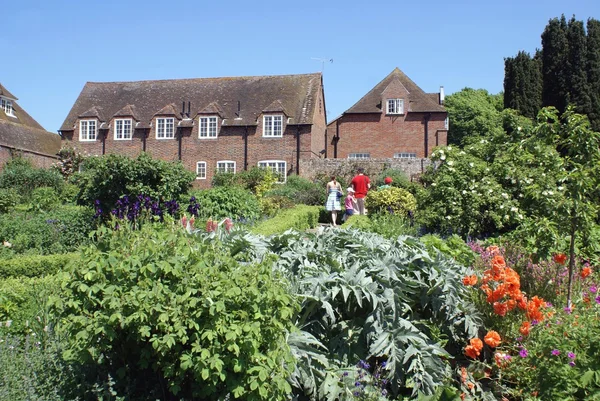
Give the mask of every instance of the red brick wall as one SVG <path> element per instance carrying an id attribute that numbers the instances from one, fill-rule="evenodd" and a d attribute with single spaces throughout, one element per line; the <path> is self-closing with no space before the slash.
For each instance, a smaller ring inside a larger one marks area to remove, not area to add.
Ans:
<path id="1" fill-rule="evenodd" d="M 31 160 L 34 167 L 41 168 L 49 168 L 58 161 L 58 157 L 52 157 L 25 151 L 16 151 L 10 148 L 0 146 L 0 171 L 5 163 L 9 161 L 13 158 L 13 155 L 17 154 L 22 157 Z"/>
<path id="2" fill-rule="evenodd" d="M 425 129 L 424 118 L 428 113 L 409 112 L 403 115 L 393 116 L 382 114 L 345 114 L 337 120 L 328 125 L 328 157 L 334 158 L 334 139 L 337 123 L 340 137 L 337 148 L 337 158 L 347 158 L 349 153 L 369 153 L 372 158 L 392 158 L 395 153 L 405 152 L 416 153 L 417 158 L 428 157 L 435 145 L 446 145 L 447 137 L 444 125 L 446 113 L 431 113 L 428 125 L 428 154 L 425 155 L 424 133 Z"/>

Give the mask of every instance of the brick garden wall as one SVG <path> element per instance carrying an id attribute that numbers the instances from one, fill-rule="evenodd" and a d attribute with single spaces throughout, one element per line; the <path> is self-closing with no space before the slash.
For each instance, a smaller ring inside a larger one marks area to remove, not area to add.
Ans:
<path id="1" fill-rule="evenodd" d="M 419 175 L 431 164 L 430 160 L 425 158 L 409 159 L 398 159 L 388 158 L 361 160 L 339 159 L 318 159 L 314 158 L 310 159 L 301 160 L 300 165 L 300 176 L 312 180 L 317 177 L 336 175 L 341 182 L 349 181 L 356 174 L 356 170 L 360 167 L 364 168 L 365 174 L 371 177 L 377 176 L 384 170 L 390 168 L 403 171 L 408 177 L 414 179 Z"/>
<path id="2" fill-rule="evenodd" d="M 39 154 L 26 151 L 21 151 L 15 150 L 11 148 L 0 146 L 0 171 L 3 165 L 10 160 L 16 155 L 31 160 L 34 167 L 41 168 L 49 168 L 58 161 L 58 157 Z"/>

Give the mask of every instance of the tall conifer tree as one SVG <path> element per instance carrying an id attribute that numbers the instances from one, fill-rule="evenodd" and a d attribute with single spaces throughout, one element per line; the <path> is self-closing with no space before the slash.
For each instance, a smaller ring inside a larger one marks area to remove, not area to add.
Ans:
<path id="1" fill-rule="evenodd" d="M 585 31 L 583 21 L 578 21 L 573 17 L 568 23 L 567 36 L 569 47 L 568 68 L 567 73 L 568 97 L 569 103 L 574 104 L 578 113 L 583 114 L 589 114 L 591 111 L 590 89 L 588 84 L 587 71 L 587 48 Z"/>
<path id="2" fill-rule="evenodd" d="M 542 35 L 542 78 L 543 82 L 542 95 L 542 102 L 543 106 L 555 106 L 561 113 L 565 111 L 569 101 L 569 95 L 567 73 L 569 69 L 569 49 L 567 35 L 567 23 L 563 14 L 560 19 L 556 18 L 549 21 Z"/>
<path id="3" fill-rule="evenodd" d="M 527 52 L 521 51 L 513 58 L 505 58 L 505 65 L 504 98 L 504 107 L 518 110 L 523 116 L 534 118 L 541 107 L 541 89 L 542 85 L 541 76 L 541 65 L 538 54 L 532 58 Z"/>
<path id="4" fill-rule="evenodd" d="M 593 19 L 588 19 L 587 24 L 587 63 L 586 67 L 590 98 L 591 109 L 588 115 L 593 131 L 600 131 L 600 21 Z"/>

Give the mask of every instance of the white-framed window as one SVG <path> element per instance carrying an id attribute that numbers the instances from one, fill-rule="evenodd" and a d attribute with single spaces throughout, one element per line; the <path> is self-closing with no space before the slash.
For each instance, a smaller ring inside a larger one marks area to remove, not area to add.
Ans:
<path id="1" fill-rule="evenodd" d="M 416 153 L 404 152 L 399 152 L 401 153 L 396 153 L 394 154 L 394 158 L 407 159 L 408 159 L 416 158 Z"/>
<path id="2" fill-rule="evenodd" d="M 205 117 L 199 117 L 199 138 L 216 138 L 218 133 L 218 120 L 216 116 L 209 116 Z"/>
<path id="3" fill-rule="evenodd" d="M 116 119 L 114 122 L 114 140 L 132 140 L 132 119 Z"/>
<path id="4" fill-rule="evenodd" d="M 387 114 L 404 114 L 404 100 L 402 99 L 388 99 L 387 102 Z"/>
<path id="5" fill-rule="evenodd" d="M 196 179 L 198 180 L 202 180 L 206 179 L 206 171 L 207 163 L 204 161 L 198 161 L 196 167 Z"/>
<path id="6" fill-rule="evenodd" d="M 0 108 L 9 116 L 15 117 L 13 105 L 11 100 L 4 98 L 0 98 Z"/>
<path id="7" fill-rule="evenodd" d="M 282 183 L 286 181 L 287 171 L 287 165 L 286 161 L 278 160 L 265 160 L 257 162 L 260 168 L 268 168 L 277 174 L 279 179 L 278 182 Z"/>
<path id="8" fill-rule="evenodd" d="M 96 120 L 80 120 L 79 137 L 80 141 L 95 141 L 97 136 L 97 124 Z"/>
<path id="9" fill-rule="evenodd" d="M 220 173 L 235 173 L 236 171 L 236 162 L 234 161 L 218 161 L 217 164 L 217 172 Z"/>
<path id="10" fill-rule="evenodd" d="M 444 127 L 447 131 L 449 128 L 449 117 L 446 117 L 444 121 Z"/>
<path id="11" fill-rule="evenodd" d="M 263 118 L 263 137 L 282 137 L 283 133 L 283 115 L 264 115 Z"/>
<path id="12" fill-rule="evenodd" d="M 174 138 L 174 118 L 156 118 L 156 139 L 169 139 Z"/>
<path id="13" fill-rule="evenodd" d="M 370 153 L 352 153 L 348 154 L 348 159 L 369 159 L 370 157 Z"/>

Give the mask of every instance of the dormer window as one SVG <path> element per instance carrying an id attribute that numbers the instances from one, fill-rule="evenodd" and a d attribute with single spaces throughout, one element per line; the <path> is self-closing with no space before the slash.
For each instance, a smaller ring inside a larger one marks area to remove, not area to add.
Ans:
<path id="1" fill-rule="evenodd" d="M 218 116 L 207 116 L 205 117 L 199 117 L 199 138 L 216 138 L 218 133 Z"/>
<path id="2" fill-rule="evenodd" d="M 174 138 L 174 118 L 156 118 L 156 139 L 170 139 Z"/>
<path id="3" fill-rule="evenodd" d="M 114 140 L 132 140 L 132 119 L 115 119 Z"/>
<path id="4" fill-rule="evenodd" d="M 97 136 L 97 120 L 80 120 L 79 137 L 80 141 L 95 141 Z"/>
<path id="5" fill-rule="evenodd" d="M 283 115 L 264 115 L 263 118 L 263 137 L 282 137 L 283 133 Z"/>
<path id="6" fill-rule="evenodd" d="M 397 115 L 404 114 L 404 100 L 402 99 L 388 99 L 387 102 L 387 114 L 393 114 Z"/>
<path id="7" fill-rule="evenodd" d="M 1 109 L 9 116 L 15 117 L 13 105 L 12 106 L 12 101 L 4 98 L 0 98 L 0 109 Z"/>

